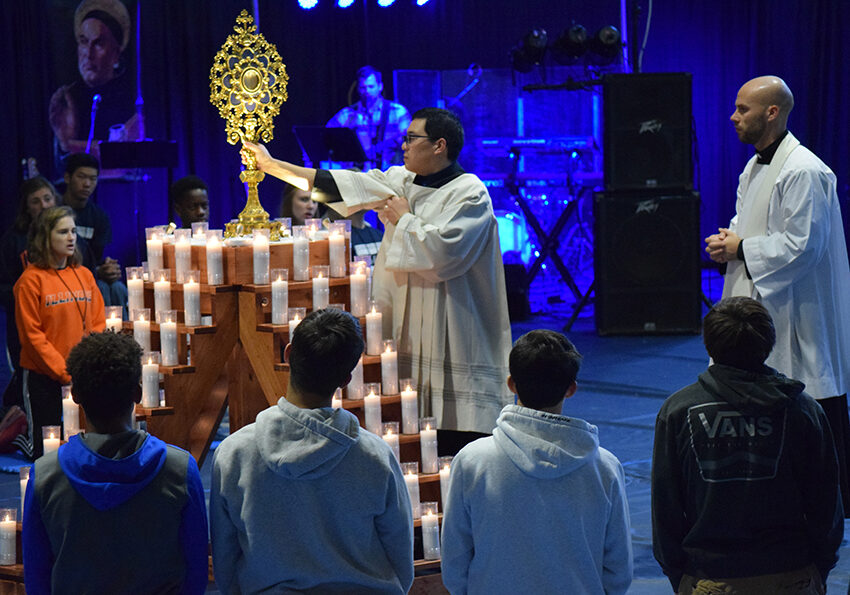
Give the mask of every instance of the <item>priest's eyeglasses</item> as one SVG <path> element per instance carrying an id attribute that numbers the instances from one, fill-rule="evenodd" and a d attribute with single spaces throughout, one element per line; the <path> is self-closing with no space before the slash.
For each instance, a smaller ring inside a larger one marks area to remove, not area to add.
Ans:
<path id="1" fill-rule="evenodd" d="M 412 144 L 413 140 L 413 139 L 420 138 L 429 138 L 429 136 L 425 135 L 424 135 L 405 134 L 402 138 L 403 142 L 407 143 L 408 145 Z"/>

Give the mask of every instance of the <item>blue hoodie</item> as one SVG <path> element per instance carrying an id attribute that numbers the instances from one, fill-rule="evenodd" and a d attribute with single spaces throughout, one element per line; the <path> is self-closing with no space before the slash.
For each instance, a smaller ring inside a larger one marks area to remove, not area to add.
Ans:
<path id="1" fill-rule="evenodd" d="M 294 592 L 406 594 L 413 581 L 412 515 L 407 491 L 399 464 L 382 438 L 360 428 L 356 416 L 342 409 L 302 409 L 281 398 L 277 404 L 259 413 L 255 423 L 247 425 L 224 440 L 215 452 L 210 500 L 211 534 L 216 585 L 222 593 Z"/>
<path id="2" fill-rule="evenodd" d="M 28 593 L 204 593 L 208 580 L 207 522 L 203 488 L 196 463 L 188 453 L 143 432 L 131 431 L 112 435 L 89 434 L 74 436 L 56 452 L 47 454 L 35 462 L 27 488 L 22 538 L 25 580 Z"/>
<path id="3" fill-rule="evenodd" d="M 452 462 L 449 488 L 442 529 L 442 571 L 444 584 L 452 594 L 544 593 L 623 594 L 631 583 L 633 564 L 623 468 L 615 456 L 598 445 L 597 428 L 584 421 L 509 404 L 502 410 L 492 437 L 479 439 L 463 448 Z"/>

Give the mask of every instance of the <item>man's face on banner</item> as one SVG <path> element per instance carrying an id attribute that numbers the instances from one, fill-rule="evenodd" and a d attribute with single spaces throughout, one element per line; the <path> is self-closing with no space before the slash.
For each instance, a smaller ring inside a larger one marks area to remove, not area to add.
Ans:
<path id="1" fill-rule="evenodd" d="M 81 23 L 77 40 L 78 66 L 81 77 L 89 87 L 101 86 L 114 78 L 115 72 L 115 65 L 119 62 L 120 48 L 119 44 L 107 26 L 96 18 L 89 18 Z"/>

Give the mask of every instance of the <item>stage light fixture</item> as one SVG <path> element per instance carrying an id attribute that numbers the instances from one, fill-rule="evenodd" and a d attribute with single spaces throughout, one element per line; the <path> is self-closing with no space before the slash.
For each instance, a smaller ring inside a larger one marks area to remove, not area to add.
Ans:
<path id="1" fill-rule="evenodd" d="M 394 2 L 396 0 L 378 0 L 377 2 L 379 7 L 387 7 L 391 6 Z"/>
<path id="2" fill-rule="evenodd" d="M 430 0 L 416 0 L 416 5 L 418 6 L 422 6 L 428 2 Z"/>
<path id="3" fill-rule="evenodd" d="M 337 0 L 337 3 L 338 7 L 343 8 L 347 8 L 353 5 L 355 1 L 356 0 Z"/>
<path id="4" fill-rule="evenodd" d="M 534 29 L 525 35 L 519 45 L 513 48 L 510 53 L 511 64 L 514 70 L 525 73 L 530 72 L 534 66 L 540 64 L 545 54 L 547 48 L 548 38 L 546 31 L 542 29 Z"/>
<path id="5" fill-rule="evenodd" d="M 612 25 L 607 25 L 598 30 L 590 42 L 590 50 L 595 54 L 601 58 L 604 64 L 610 64 L 619 56 L 622 50 L 620 33 L 618 29 Z"/>
<path id="6" fill-rule="evenodd" d="M 298 0 L 299 7 L 305 10 L 309 10 L 313 8 L 318 4 L 318 0 Z"/>
<path id="7" fill-rule="evenodd" d="M 551 46 L 550 50 L 555 61 L 562 65 L 569 65 L 573 64 L 582 56 L 587 52 L 587 31 L 582 25 L 574 24 L 572 26 L 564 30 Z"/>

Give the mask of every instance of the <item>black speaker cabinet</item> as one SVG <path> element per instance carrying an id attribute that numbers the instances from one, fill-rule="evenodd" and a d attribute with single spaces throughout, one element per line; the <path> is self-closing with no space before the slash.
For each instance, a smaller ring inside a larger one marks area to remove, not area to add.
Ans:
<path id="1" fill-rule="evenodd" d="M 701 311 L 699 193 L 689 192 L 677 195 L 646 196 L 639 193 L 598 193 L 594 195 L 595 241 L 594 263 L 595 269 L 595 318 L 599 335 L 616 334 L 656 334 L 699 333 L 701 326 Z"/>
<path id="2" fill-rule="evenodd" d="M 693 172 L 691 142 L 692 78 L 690 73 L 651 73 L 647 74 L 608 74 L 603 77 L 604 151 L 604 178 L 606 191 L 625 191 L 645 189 L 688 190 L 693 189 Z"/>

